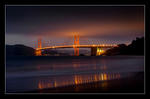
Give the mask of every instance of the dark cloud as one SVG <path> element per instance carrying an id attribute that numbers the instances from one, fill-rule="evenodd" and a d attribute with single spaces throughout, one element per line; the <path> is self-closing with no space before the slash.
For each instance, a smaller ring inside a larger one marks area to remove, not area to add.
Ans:
<path id="1" fill-rule="evenodd" d="M 10 6 L 6 6 L 6 35 L 13 34 L 17 35 L 36 36 L 45 36 L 58 37 L 56 36 L 64 37 L 71 34 L 73 32 L 80 32 L 81 35 L 94 38 L 101 37 L 109 39 L 113 38 L 124 39 L 124 34 L 126 34 L 127 38 L 126 37 L 127 40 L 131 37 L 127 35 L 141 36 L 144 35 L 144 6 L 89 6 L 91 7 L 85 6 L 60 6 Z"/>

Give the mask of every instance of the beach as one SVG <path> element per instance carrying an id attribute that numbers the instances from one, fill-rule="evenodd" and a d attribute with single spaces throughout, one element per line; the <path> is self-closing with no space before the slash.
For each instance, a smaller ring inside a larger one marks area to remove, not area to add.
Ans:
<path id="1" fill-rule="evenodd" d="M 144 93 L 144 60 L 142 56 L 109 56 L 105 57 L 52 57 L 33 57 L 30 59 L 26 57 L 20 58 L 18 58 L 8 59 L 7 63 L 6 84 L 6 92 L 9 93 L 99 93 Z"/>

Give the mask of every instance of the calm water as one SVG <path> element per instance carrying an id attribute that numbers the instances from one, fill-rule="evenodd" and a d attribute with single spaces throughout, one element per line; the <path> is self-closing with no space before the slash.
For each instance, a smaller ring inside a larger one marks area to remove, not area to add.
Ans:
<path id="1" fill-rule="evenodd" d="M 38 89 L 51 88 L 70 85 L 74 85 L 93 82 L 110 80 L 114 79 L 118 79 L 133 75 L 137 72 L 143 72 L 144 70 L 144 56 L 112 56 L 94 57 L 96 56 L 89 57 L 83 56 L 85 57 L 18 57 L 8 58 L 6 61 L 6 92 L 19 92 L 30 91 Z"/>

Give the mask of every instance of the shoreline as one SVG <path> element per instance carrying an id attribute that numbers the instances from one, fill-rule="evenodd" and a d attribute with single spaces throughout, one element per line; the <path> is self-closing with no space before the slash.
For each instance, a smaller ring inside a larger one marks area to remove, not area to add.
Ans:
<path id="1" fill-rule="evenodd" d="M 82 78 L 88 78 L 83 80 L 85 81 L 81 83 L 75 83 L 80 80 L 80 77 L 70 76 L 70 72 L 68 76 L 64 76 L 60 74 L 61 77 L 55 77 L 54 75 L 53 79 L 48 76 L 44 76 L 40 78 L 33 77 L 33 75 L 37 76 L 38 72 L 33 73 L 33 74 L 29 74 L 27 77 L 32 77 L 34 78 L 30 80 L 29 78 L 22 78 L 22 80 L 18 79 L 14 81 L 13 81 L 9 79 L 8 82 L 9 87 L 7 91 L 7 93 L 22 93 L 20 94 L 27 93 L 31 94 L 34 93 L 143 93 L 144 95 L 144 77 L 143 64 L 143 60 L 144 56 L 138 56 L 140 57 L 134 56 L 103 56 L 72 56 L 74 57 L 67 56 L 63 57 L 59 56 L 35 56 L 31 57 L 25 56 L 21 56 L 23 57 L 14 57 L 12 60 L 8 60 L 7 63 L 8 68 L 7 69 L 13 72 L 12 68 L 15 70 L 20 71 L 20 70 L 39 71 L 50 69 L 59 70 L 63 72 L 66 70 L 72 72 L 71 69 L 76 70 L 78 73 L 81 69 L 87 73 L 88 69 L 89 71 L 94 70 L 94 74 L 96 72 L 95 70 L 101 71 L 101 70 L 105 72 L 106 73 L 111 71 L 115 71 L 119 72 L 121 71 L 125 71 L 129 74 L 124 74 L 118 78 L 116 78 L 112 80 L 108 79 L 104 79 L 100 81 L 97 80 L 97 78 L 100 79 L 105 76 L 94 76 L 82 76 Z M 50 73 L 49 71 L 47 72 L 43 71 L 45 72 L 40 72 L 40 74 L 43 74 Z M 39 87 L 42 85 L 38 85 L 40 80 L 40 83 L 41 81 L 43 87 Z M 88 79 L 96 79 L 95 82 L 90 82 L 93 81 Z M 15 83 L 19 84 L 14 86 L 13 83 L 17 84 Z M 21 66 L 18 70 L 17 66 Z M 58 82 L 56 87 L 55 82 Z M 10 67 L 12 66 L 16 66 L 17 67 Z M 75 85 L 70 85 L 70 84 L 74 84 Z M 131 72 L 132 74 L 128 73 Z M 56 79 L 56 81 L 53 80 Z M 106 68 L 103 67 L 105 66 Z M 71 78 L 66 78 L 69 77 Z M 63 82 L 61 81 L 64 80 Z M 66 86 L 61 86 L 64 85 Z"/>
<path id="2" fill-rule="evenodd" d="M 139 57 L 143 58 L 145 56 L 137 55 L 118 55 L 114 56 L 7 56 L 6 58 L 6 62 L 8 60 L 12 60 L 10 61 L 15 60 L 41 60 L 50 59 L 54 60 L 57 59 L 61 60 L 62 58 L 65 59 L 84 59 L 91 58 L 91 59 L 96 57 L 97 58 L 108 58 L 108 59 L 112 57 L 117 58 L 125 58 L 123 57 L 131 58 L 135 58 Z"/>

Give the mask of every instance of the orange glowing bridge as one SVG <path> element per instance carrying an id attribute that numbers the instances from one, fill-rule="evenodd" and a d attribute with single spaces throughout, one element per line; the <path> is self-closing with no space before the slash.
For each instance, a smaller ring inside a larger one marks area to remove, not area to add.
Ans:
<path id="1" fill-rule="evenodd" d="M 80 45 L 79 42 L 79 35 L 75 35 L 74 38 L 74 44 L 72 45 L 68 45 L 58 46 L 54 46 L 42 47 L 41 39 L 38 39 L 38 48 L 36 48 L 35 52 L 36 50 L 35 54 L 36 52 L 36 56 L 41 56 L 42 54 L 42 50 L 49 49 L 64 48 L 74 48 L 74 54 L 75 56 L 79 56 L 79 48 L 91 48 L 91 55 L 93 56 L 97 55 L 97 54 L 102 52 L 103 51 L 98 49 L 101 48 L 112 48 L 118 46 L 114 44 L 99 44 L 85 45 Z"/>

